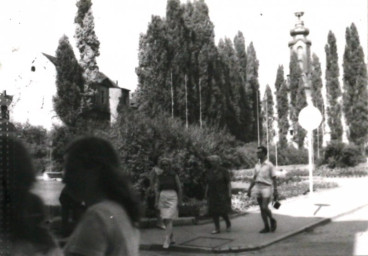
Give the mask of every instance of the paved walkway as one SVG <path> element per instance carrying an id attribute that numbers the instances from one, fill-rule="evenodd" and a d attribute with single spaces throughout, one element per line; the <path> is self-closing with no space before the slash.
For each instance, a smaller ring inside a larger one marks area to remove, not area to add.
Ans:
<path id="1" fill-rule="evenodd" d="M 215 235 L 210 234 L 214 227 L 212 223 L 200 225 L 194 225 L 178 226 L 174 227 L 174 231 L 176 239 L 176 244 L 165 250 L 192 252 L 211 252 L 218 253 L 247 251 L 259 249 L 319 225 L 327 223 L 333 219 L 368 205 L 368 178 L 338 178 L 329 180 L 338 182 L 340 187 L 319 192 L 314 192 L 312 197 L 309 195 L 301 196 L 281 201 L 282 205 L 278 210 L 272 209 L 274 216 L 278 222 L 278 228 L 274 233 L 258 234 L 263 227 L 258 207 L 253 207 L 248 210 L 246 214 L 232 219 L 232 231 L 229 233 L 225 232 L 225 223 L 221 222 L 223 232 Z M 164 238 L 164 231 L 157 229 L 141 229 L 141 250 L 163 250 L 162 245 Z"/>

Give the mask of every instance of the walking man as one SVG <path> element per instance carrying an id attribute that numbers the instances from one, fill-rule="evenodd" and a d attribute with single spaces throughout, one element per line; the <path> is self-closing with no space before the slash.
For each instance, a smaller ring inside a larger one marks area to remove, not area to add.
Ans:
<path id="1" fill-rule="evenodd" d="M 260 233 L 265 233 L 272 232 L 276 230 L 277 224 L 276 220 L 272 217 L 272 213 L 268 206 L 271 200 L 272 196 L 272 188 L 274 200 L 277 200 L 278 195 L 277 191 L 276 176 L 275 170 L 273 164 L 267 160 L 267 149 L 263 146 L 259 146 L 257 149 L 257 156 L 259 160 L 255 166 L 253 178 L 251 182 L 250 186 L 248 190 L 248 195 L 250 198 L 253 186 L 254 188 L 253 194 L 257 199 L 257 201 L 260 207 L 261 215 L 262 219 L 264 223 L 264 229 L 261 230 Z"/>

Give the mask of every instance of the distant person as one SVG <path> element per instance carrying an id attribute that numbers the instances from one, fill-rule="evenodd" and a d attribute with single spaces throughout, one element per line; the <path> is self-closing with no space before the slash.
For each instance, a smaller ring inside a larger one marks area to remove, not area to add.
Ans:
<path id="1" fill-rule="evenodd" d="M 207 179 L 206 194 L 205 192 L 208 202 L 208 207 L 209 215 L 212 216 L 215 228 L 210 234 L 216 234 L 220 233 L 220 216 L 225 220 L 226 224 L 226 231 L 229 232 L 231 231 L 231 223 L 228 214 L 231 210 L 231 182 L 229 173 L 226 169 L 221 166 L 221 161 L 220 157 L 216 155 L 213 155 L 208 157 L 207 161 L 209 165 L 209 170 Z"/>
<path id="2" fill-rule="evenodd" d="M 253 195 L 257 198 L 257 201 L 260 207 L 261 215 L 262 219 L 264 223 L 264 229 L 261 230 L 260 233 L 266 233 L 275 231 L 277 227 L 277 221 L 272 217 L 272 213 L 269 208 L 269 204 L 273 196 L 276 201 L 278 197 L 276 178 L 276 173 L 273 164 L 267 160 L 267 149 L 263 146 L 259 146 L 257 149 L 257 156 L 259 160 L 255 167 L 252 181 L 248 190 L 248 196 L 250 197 L 252 194 L 252 188 L 254 187 Z"/>
<path id="3" fill-rule="evenodd" d="M 109 142 L 100 138 L 91 136 L 77 139 L 72 144 L 67 147 L 65 157 L 65 171 L 64 180 L 65 184 L 70 190 L 75 198 L 78 198 L 83 201 L 87 209 L 77 226 L 68 240 L 64 248 L 64 252 L 66 256 L 77 255 L 89 256 L 93 255 L 118 256 L 122 255 L 133 256 L 138 255 L 139 243 L 139 232 L 136 227 L 139 221 L 140 215 L 140 209 L 138 197 L 133 192 L 130 181 L 123 171 L 120 165 L 118 155 Z"/>
<path id="4" fill-rule="evenodd" d="M 36 195 L 30 192 L 32 187 L 35 182 L 35 171 L 29 154 L 21 142 L 11 137 L 5 136 L 0 136 L 0 193 L 0 199 L 1 203 L 0 212 L 0 255 L 21 256 L 19 255 L 39 256 L 43 255 L 52 256 L 62 255 L 62 251 L 57 245 L 55 239 L 52 237 L 45 224 L 45 207 L 42 200 Z"/>
<path id="5" fill-rule="evenodd" d="M 158 177 L 156 185 L 156 206 L 160 211 L 161 217 L 163 220 L 166 227 L 165 232 L 165 238 L 163 246 L 165 249 L 169 248 L 170 244 L 174 244 L 175 242 L 173 231 L 173 219 L 178 218 L 178 207 L 182 201 L 182 191 L 180 181 L 178 175 L 173 171 L 171 159 L 167 158 L 163 158 L 159 160 L 159 167 L 164 171 Z"/>

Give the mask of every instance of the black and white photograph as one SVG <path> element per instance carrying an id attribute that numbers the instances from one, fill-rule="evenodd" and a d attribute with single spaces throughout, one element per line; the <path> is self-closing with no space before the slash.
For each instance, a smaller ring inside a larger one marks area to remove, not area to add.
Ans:
<path id="1" fill-rule="evenodd" d="M 368 255 L 368 111 L 368 0 L 24 0 L 0 1 L 0 256 L 191 256 L 198 255 L 333 256 Z"/>

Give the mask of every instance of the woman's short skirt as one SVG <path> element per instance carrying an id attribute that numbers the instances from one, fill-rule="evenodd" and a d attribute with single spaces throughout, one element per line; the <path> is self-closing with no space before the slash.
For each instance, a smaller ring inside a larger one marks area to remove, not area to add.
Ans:
<path id="1" fill-rule="evenodd" d="M 160 214 L 162 219 L 171 219 L 178 218 L 178 196 L 176 191 L 174 190 L 164 190 L 160 192 L 160 194 L 158 206 L 160 210 Z"/>

